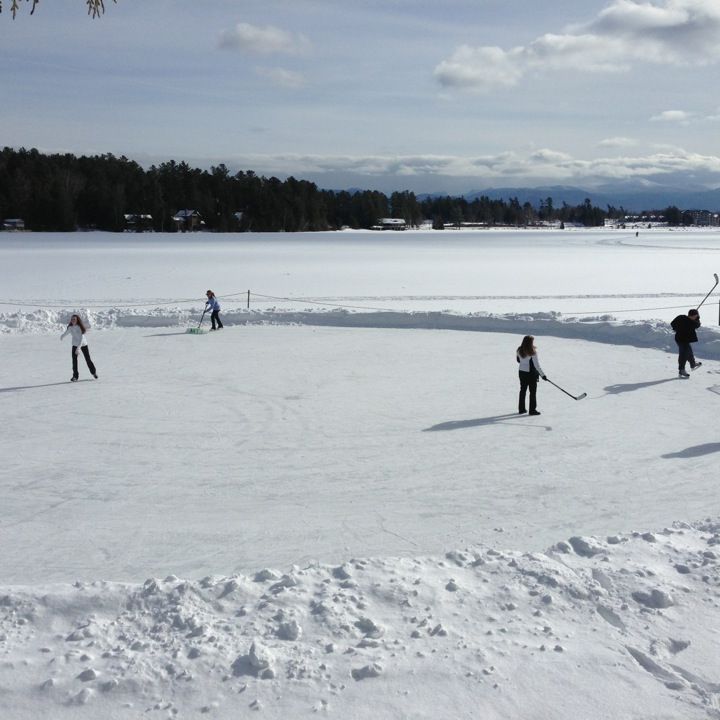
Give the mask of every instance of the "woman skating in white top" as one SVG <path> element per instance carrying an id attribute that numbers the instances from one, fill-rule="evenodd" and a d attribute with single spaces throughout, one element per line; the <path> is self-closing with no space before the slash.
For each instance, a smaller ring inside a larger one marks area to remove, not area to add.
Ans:
<path id="1" fill-rule="evenodd" d="M 525 336 L 516 353 L 516 359 L 519 364 L 519 372 L 520 388 L 518 412 L 523 415 L 526 411 L 525 400 L 528 389 L 530 393 L 529 415 L 541 415 L 537 409 L 536 398 L 537 380 L 538 376 L 547 379 L 540 365 L 539 358 L 534 343 L 534 336 Z"/>
<path id="2" fill-rule="evenodd" d="M 79 379 L 78 366 L 78 356 L 82 352 L 90 372 L 95 379 L 98 379 L 97 371 L 90 357 L 88 345 L 85 336 L 86 329 L 80 317 L 75 313 L 71 318 L 66 330 L 61 336 L 60 341 L 68 334 L 72 337 L 72 361 L 73 375 L 70 381 L 75 382 Z"/>

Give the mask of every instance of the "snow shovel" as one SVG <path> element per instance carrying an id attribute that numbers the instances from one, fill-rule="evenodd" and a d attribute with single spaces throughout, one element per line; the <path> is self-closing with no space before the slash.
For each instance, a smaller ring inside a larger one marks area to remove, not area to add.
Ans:
<path id="1" fill-rule="evenodd" d="M 204 334 L 207 332 L 203 329 L 201 329 L 201 325 L 207 310 L 207 306 L 203 311 L 200 321 L 197 327 L 190 328 L 186 329 L 186 334 Z"/>

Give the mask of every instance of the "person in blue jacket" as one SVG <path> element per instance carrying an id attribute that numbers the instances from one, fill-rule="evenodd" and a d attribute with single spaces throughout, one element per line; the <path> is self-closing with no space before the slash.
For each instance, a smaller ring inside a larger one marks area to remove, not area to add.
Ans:
<path id="1" fill-rule="evenodd" d="M 206 292 L 207 300 L 205 311 L 210 310 L 211 312 L 211 330 L 221 329 L 224 327 L 219 317 L 220 305 L 213 291 L 209 290 Z"/>

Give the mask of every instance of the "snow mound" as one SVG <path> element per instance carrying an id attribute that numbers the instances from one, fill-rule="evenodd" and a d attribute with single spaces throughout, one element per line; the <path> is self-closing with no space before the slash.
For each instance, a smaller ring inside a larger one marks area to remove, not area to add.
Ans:
<path id="1" fill-rule="evenodd" d="M 311 307 L 301 311 L 271 309 L 261 310 L 232 310 L 222 313 L 223 322 L 226 326 L 256 324 L 292 324 L 333 327 L 393 329 L 425 329 L 512 333 L 516 335 L 530 334 L 584 340 L 676 352 L 673 333 L 668 323 L 659 321 L 617 320 L 610 316 L 565 317 L 557 312 L 491 314 L 487 313 L 460 314 L 451 312 L 367 312 L 340 310 L 324 310 Z M 62 330 L 73 312 L 79 312 L 94 329 L 130 328 L 195 327 L 202 309 L 167 308 L 139 309 L 118 307 L 104 310 L 41 310 L 0 314 L 0 334 L 44 334 Z M 704 328 L 701 340 L 703 358 L 720 359 L 720 337 L 715 331 Z"/>
<path id="2" fill-rule="evenodd" d="M 633 533 L 605 538 L 575 537 L 540 554 L 479 547 L 450 551 L 443 557 L 353 559 L 340 567 L 321 565 L 294 567 L 284 574 L 265 569 L 252 576 L 210 576 L 194 582 L 171 575 L 135 586 L 101 581 L 64 586 L 0 588 L 0 683 L 4 705 L 14 719 L 54 713 L 53 706 L 89 706 L 111 717 L 171 717 L 199 712 L 222 717 L 262 708 L 266 717 L 297 717 L 304 713 L 332 711 L 342 718 L 375 717 L 381 701 L 389 717 L 456 717 L 462 707 L 476 707 L 485 718 L 527 717 L 590 718 L 602 706 L 606 716 L 717 718 L 720 705 L 720 673 L 714 632 L 720 616 L 720 521 L 691 524 L 680 523 L 656 533 Z"/>

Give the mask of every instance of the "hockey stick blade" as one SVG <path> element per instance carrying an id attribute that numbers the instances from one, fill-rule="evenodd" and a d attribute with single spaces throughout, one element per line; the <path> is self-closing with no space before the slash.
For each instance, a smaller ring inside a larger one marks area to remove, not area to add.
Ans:
<path id="1" fill-rule="evenodd" d="M 578 396 L 575 397 L 575 400 L 581 400 L 587 397 L 587 393 L 583 393 Z"/>
<path id="2" fill-rule="evenodd" d="M 697 307 L 699 309 L 713 292 L 720 282 L 720 280 L 717 273 L 713 273 L 714 279 L 715 279 L 715 283 L 711 289 L 703 299 Z"/>

